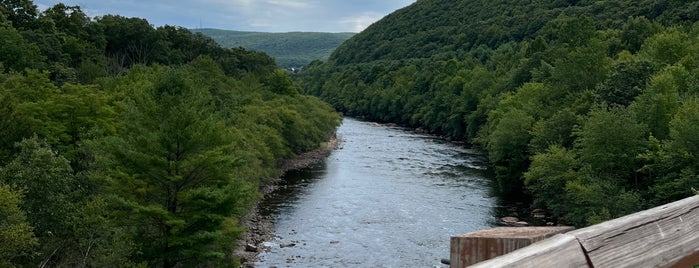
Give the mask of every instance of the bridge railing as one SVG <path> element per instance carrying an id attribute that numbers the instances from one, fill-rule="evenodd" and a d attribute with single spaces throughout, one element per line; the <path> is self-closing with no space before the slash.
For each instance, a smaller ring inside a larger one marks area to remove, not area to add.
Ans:
<path id="1" fill-rule="evenodd" d="M 550 267 L 694 267 L 699 264 L 699 196 L 695 196 L 588 227 L 556 235 L 501 256 L 475 264 L 471 267 L 535 267 L 539 268 Z M 451 267 L 464 267 L 473 263 L 464 262 L 463 249 L 459 252 L 454 249 L 456 243 L 465 236 L 452 237 L 452 246 Z"/>

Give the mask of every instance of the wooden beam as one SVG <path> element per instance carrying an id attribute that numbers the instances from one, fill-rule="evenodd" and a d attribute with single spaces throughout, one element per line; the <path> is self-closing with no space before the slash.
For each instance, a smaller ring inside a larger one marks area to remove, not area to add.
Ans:
<path id="1" fill-rule="evenodd" d="M 684 261 L 694 262 L 693 256 L 699 255 L 699 196 L 695 196 L 686 199 L 633 214 L 568 233 L 578 238 L 594 267 L 669 267 Z"/>
<path id="2" fill-rule="evenodd" d="M 568 234 L 559 234 L 551 238 L 544 240 L 502 256 L 470 266 L 474 268 L 499 267 L 540 267 L 538 268 L 551 267 L 562 268 L 567 267 L 571 268 L 584 267 L 589 267 L 583 250 L 577 239 L 573 236 Z"/>

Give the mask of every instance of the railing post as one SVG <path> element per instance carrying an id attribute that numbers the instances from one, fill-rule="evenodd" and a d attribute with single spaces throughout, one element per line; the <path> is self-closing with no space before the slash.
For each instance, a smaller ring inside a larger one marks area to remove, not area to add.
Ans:
<path id="1" fill-rule="evenodd" d="M 564 233 L 573 230 L 573 227 L 501 227 L 473 232 L 452 237 L 450 242 L 451 246 L 450 259 L 451 267 L 464 267 L 508 253 L 545 239 L 560 233 Z"/>

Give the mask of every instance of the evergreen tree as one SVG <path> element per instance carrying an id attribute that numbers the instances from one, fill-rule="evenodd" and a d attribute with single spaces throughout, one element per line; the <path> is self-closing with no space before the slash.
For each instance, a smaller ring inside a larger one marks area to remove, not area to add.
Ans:
<path id="1" fill-rule="evenodd" d="M 254 195 L 254 189 L 251 184 L 233 176 L 233 171 L 242 164 L 232 151 L 233 135 L 214 109 L 210 93 L 200 89 L 184 78 L 184 74 L 175 70 L 164 70 L 150 88 L 144 88 L 142 94 L 130 98 L 125 116 L 124 129 L 117 137 L 107 139 L 104 144 L 104 153 L 108 154 L 103 178 L 106 192 L 111 194 L 115 205 L 114 219 L 131 234 L 138 247 L 136 259 L 145 261 L 154 266 L 171 267 L 226 260 L 230 262 L 232 242 L 241 232 L 235 220 Z"/>

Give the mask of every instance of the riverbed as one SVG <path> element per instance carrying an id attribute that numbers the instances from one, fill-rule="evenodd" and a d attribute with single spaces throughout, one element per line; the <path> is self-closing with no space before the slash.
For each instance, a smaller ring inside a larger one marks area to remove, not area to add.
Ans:
<path id="1" fill-rule="evenodd" d="M 462 145 L 451 143 L 429 135 L 419 134 L 407 129 L 345 118 L 337 133 L 342 144 L 323 163 L 285 174 L 283 184 L 261 204 L 260 211 L 274 218 L 276 238 L 264 243 L 268 250 L 260 254 L 255 267 L 447 267 L 439 261 L 449 257 L 449 238 L 454 235 L 496 226 L 495 208 L 498 200 L 491 195 L 490 179 L 486 175 L 486 160 L 481 154 Z"/>

